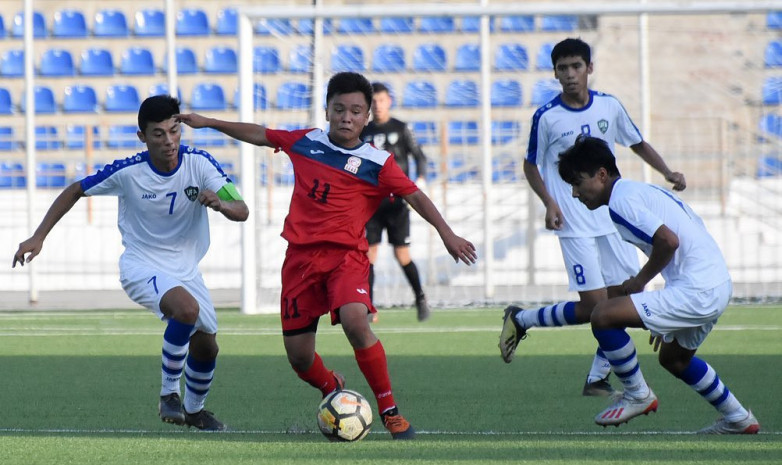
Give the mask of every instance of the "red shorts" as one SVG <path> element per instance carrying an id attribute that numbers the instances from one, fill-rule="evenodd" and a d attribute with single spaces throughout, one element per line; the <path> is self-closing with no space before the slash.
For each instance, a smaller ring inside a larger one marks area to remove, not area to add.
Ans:
<path id="1" fill-rule="evenodd" d="M 370 299 L 368 282 L 369 264 L 366 252 L 356 250 L 336 248 L 304 248 L 288 247 L 282 271 L 281 316 L 283 335 L 292 335 L 316 331 L 319 317 L 330 312 L 332 325 L 339 323 L 338 309 L 345 304 L 354 303 L 363 303 L 371 313 L 377 312 Z"/>

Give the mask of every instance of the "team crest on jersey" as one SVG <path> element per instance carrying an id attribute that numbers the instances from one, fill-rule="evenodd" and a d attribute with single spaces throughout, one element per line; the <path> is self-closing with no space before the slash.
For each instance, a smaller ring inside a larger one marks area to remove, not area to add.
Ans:
<path id="1" fill-rule="evenodd" d="M 344 167 L 345 170 L 354 174 L 358 174 L 357 173 L 362 162 L 362 160 L 358 157 L 353 156 L 349 157 L 345 166 Z"/>
<path id="2" fill-rule="evenodd" d="M 185 187 L 184 192 L 185 194 L 190 201 L 195 201 L 198 196 L 199 188 L 194 186 L 190 186 L 186 188 Z"/>
<path id="3" fill-rule="evenodd" d="M 373 138 L 372 142 L 375 147 L 383 149 L 386 139 L 386 135 L 382 133 L 378 133 L 373 136 Z"/>
<path id="4" fill-rule="evenodd" d="M 605 134 L 608 129 L 609 124 L 607 120 L 603 119 L 602 119 L 598 121 L 598 127 L 600 131 L 604 134 Z"/>
<path id="5" fill-rule="evenodd" d="M 399 134 L 397 132 L 393 132 L 388 134 L 387 139 L 389 144 L 392 145 L 396 144 L 399 138 Z"/>

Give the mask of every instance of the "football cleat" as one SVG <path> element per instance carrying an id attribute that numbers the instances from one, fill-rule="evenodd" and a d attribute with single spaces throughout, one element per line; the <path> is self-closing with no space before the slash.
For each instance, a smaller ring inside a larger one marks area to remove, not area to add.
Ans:
<path id="1" fill-rule="evenodd" d="M 498 345 L 500 349 L 502 358 L 506 363 L 510 363 L 513 359 L 517 347 L 520 341 L 526 338 L 527 334 L 526 330 L 520 326 L 516 320 L 516 315 L 523 310 L 518 307 L 511 305 L 504 310 L 503 325 L 500 336 L 500 340 Z"/>
<path id="2" fill-rule="evenodd" d="M 417 311 L 417 318 L 419 322 L 427 321 L 430 316 L 430 309 L 427 301 L 425 295 L 421 295 L 417 297 L 415 303 Z"/>
<path id="3" fill-rule="evenodd" d="M 323 395 L 323 399 L 330 395 L 334 392 L 344 389 L 345 385 L 345 380 L 344 376 L 340 373 L 332 370 L 331 373 L 336 383 L 336 388 L 326 394 Z"/>
<path id="4" fill-rule="evenodd" d="M 203 431 L 225 431 L 227 428 L 225 424 L 217 420 L 213 413 L 204 409 L 192 414 L 185 412 L 185 424 L 190 427 L 194 427 Z"/>
<path id="5" fill-rule="evenodd" d="M 582 396 L 607 397 L 613 397 L 617 399 L 621 397 L 622 393 L 621 391 L 617 391 L 608 381 L 609 374 L 604 378 L 592 383 L 588 383 L 588 378 L 584 385 L 582 392 Z"/>
<path id="6" fill-rule="evenodd" d="M 180 398 L 179 394 L 174 393 L 173 393 L 160 397 L 159 406 L 159 416 L 163 422 L 181 425 L 185 424 L 185 415 Z"/>
<path id="7" fill-rule="evenodd" d="M 723 417 L 717 420 L 714 424 L 702 429 L 696 433 L 700 434 L 757 434 L 760 429 L 759 423 L 750 410 L 747 417 L 743 420 L 735 422 L 729 422 Z"/>
<path id="8" fill-rule="evenodd" d="M 630 396 L 625 392 L 621 398 L 615 403 L 598 414 L 595 418 L 595 423 L 599 425 L 606 426 L 612 425 L 617 426 L 630 420 L 640 415 L 646 415 L 651 412 L 656 412 L 658 408 L 658 400 L 654 393 L 650 390 L 646 398 L 642 399 L 636 399 Z"/>
<path id="9" fill-rule="evenodd" d="M 406 419 L 399 414 L 397 406 L 381 414 L 382 422 L 384 426 L 391 434 L 393 439 L 404 440 L 415 439 L 415 430 Z"/>

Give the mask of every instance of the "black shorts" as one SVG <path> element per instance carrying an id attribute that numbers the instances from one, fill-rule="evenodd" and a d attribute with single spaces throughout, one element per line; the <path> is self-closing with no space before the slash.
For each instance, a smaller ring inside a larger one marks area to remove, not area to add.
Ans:
<path id="1" fill-rule="evenodd" d="M 371 217 L 366 226 L 366 234 L 369 245 L 375 245 L 381 243 L 382 232 L 385 228 L 387 230 L 388 242 L 394 246 L 410 246 L 410 224 L 409 209 L 407 204 L 402 198 L 394 198 L 393 201 L 390 199 L 384 199 L 375 214 Z"/>

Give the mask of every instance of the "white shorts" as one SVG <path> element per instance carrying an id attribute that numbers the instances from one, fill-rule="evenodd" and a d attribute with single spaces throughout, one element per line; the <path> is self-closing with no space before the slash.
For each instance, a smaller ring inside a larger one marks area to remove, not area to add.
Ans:
<path id="1" fill-rule="evenodd" d="M 166 292 L 175 287 L 182 286 L 195 298 L 199 305 L 199 314 L 193 332 L 197 330 L 209 334 L 217 334 L 217 321 L 215 309 L 208 291 L 200 273 L 193 279 L 188 281 L 181 281 L 147 266 L 126 265 L 120 269 L 120 279 L 122 287 L 130 298 L 135 302 L 149 309 L 161 319 L 165 318 L 160 309 L 160 301 Z"/>
<path id="2" fill-rule="evenodd" d="M 619 285 L 629 278 L 636 275 L 640 269 L 637 251 L 634 246 L 622 240 L 618 232 L 607 235 L 595 237 L 560 237 L 559 241 L 569 280 L 569 290 L 577 292 L 588 291 Z"/>
<path id="3" fill-rule="evenodd" d="M 654 336 L 661 336 L 664 342 L 671 342 L 675 339 L 682 347 L 695 351 L 703 342 L 727 306 L 732 294 L 732 282 L 728 280 L 712 289 L 703 290 L 680 287 L 666 287 L 660 290 L 634 294 L 630 296 L 644 324 Z"/>

